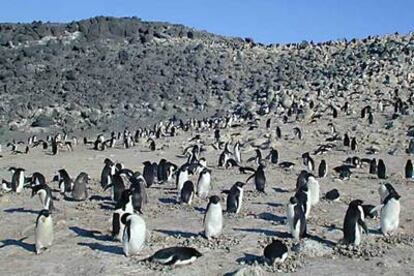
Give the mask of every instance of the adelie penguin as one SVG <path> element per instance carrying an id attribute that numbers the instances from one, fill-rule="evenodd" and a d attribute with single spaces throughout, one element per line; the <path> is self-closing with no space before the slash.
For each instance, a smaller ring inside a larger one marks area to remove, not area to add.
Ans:
<path id="1" fill-rule="evenodd" d="M 52 217 L 49 210 L 48 210 L 43 209 L 39 214 L 36 221 L 35 232 L 35 244 L 36 254 L 40 254 L 42 250 L 48 248 L 52 246 L 54 233 L 53 232 L 53 222 Z"/>
<path id="2" fill-rule="evenodd" d="M 413 177 L 413 165 L 411 160 L 409 160 L 411 159 L 407 160 L 405 168 L 405 178 L 408 179 L 412 179 Z"/>
<path id="3" fill-rule="evenodd" d="M 211 172 L 209 169 L 205 168 L 200 172 L 200 173 L 197 184 L 197 195 L 199 198 L 206 199 L 210 190 L 211 186 Z"/>
<path id="4" fill-rule="evenodd" d="M 207 239 L 218 237 L 222 232 L 223 226 L 223 218 L 222 209 L 219 197 L 214 195 L 210 197 L 206 212 L 204 218 L 203 222 L 204 228 L 204 234 Z"/>
<path id="5" fill-rule="evenodd" d="M 171 247 L 165 248 L 157 251 L 150 257 L 141 261 L 145 262 L 147 261 L 164 265 L 177 266 L 181 265 L 185 265 L 193 263 L 194 261 L 202 256 L 200 252 L 195 249 L 191 247 Z"/>
<path id="6" fill-rule="evenodd" d="M 271 240 L 273 241 L 264 248 L 263 256 L 264 260 L 268 265 L 273 266 L 274 264 L 278 264 L 283 263 L 286 259 L 288 255 L 288 249 L 286 245 L 282 241 L 274 239 Z"/>
<path id="7" fill-rule="evenodd" d="M 259 165 L 259 166 L 253 175 L 248 178 L 246 182 L 247 183 L 252 177 L 254 180 L 255 186 L 257 191 L 262 192 L 260 193 L 265 193 L 266 179 L 266 178 L 263 165 Z"/>
<path id="8" fill-rule="evenodd" d="M 32 189 L 32 197 L 36 196 L 34 195 L 39 195 L 39 198 L 42 205 L 43 209 L 51 211 L 54 209 L 53 202 L 52 192 L 50 188 L 46 183 L 42 183 L 31 187 Z"/>
<path id="9" fill-rule="evenodd" d="M 369 166 L 369 174 L 377 174 L 377 162 L 375 158 L 374 158 L 370 161 Z"/>
<path id="10" fill-rule="evenodd" d="M 77 201 L 83 201 L 87 199 L 88 197 L 88 191 L 87 185 L 89 180 L 89 176 L 84 172 L 81 172 L 75 180 L 72 192 L 72 198 Z"/>
<path id="11" fill-rule="evenodd" d="M 241 162 L 241 158 L 240 143 L 238 142 L 236 142 L 235 146 L 234 144 L 233 152 L 235 159 L 240 165 Z"/>
<path id="12" fill-rule="evenodd" d="M 378 160 L 377 171 L 377 175 L 379 179 L 386 179 L 387 176 L 386 171 L 386 167 L 384 161 L 381 159 Z"/>
<path id="13" fill-rule="evenodd" d="M 25 180 L 25 174 L 24 176 L 25 169 L 21 168 L 16 168 L 12 167 L 8 170 L 13 173 L 12 174 L 11 185 L 12 190 L 18 194 L 19 194 L 23 191 Z"/>
<path id="14" fill-rule="evenodd" d="M 188 179 L 189 181 L 189 170 L 187 165 L 182 165 L 184 166 L 180 167 L 177 173 L 176 181 L 177 195 L 177 201 L 180 202 L 181 192 L 182 189 L 184 184 Z"/>
<path id="15" fill-rule="evenodd" d="M 181 191 L 180 202 L 186 204 L 191 205 L 194 196 L 195 190 L 195 189 L 194 185 L 192 181 L 189 180 L 185 182 Z"/>
<path id="16" fill-rule="evenodd" d="M 122 240 L 124 254 L 128 257 L 134 255 L 138 253 L 143 249 L 145 241 L 146 235 L 146 225 L 144 219 L 140 216 L 136 214 L 124 213 L 121 218 L 121 222 L 125 225 L 124 232 Z"/>
<path id="17" fill-rule="evenodd" d="M 368 235 L 368 229 L 364 221 L 365 217 L 362 205 L 362 200 L 354 200 L 350 202 L 350 203 L 346 213 L 343 225 L 343 242 L 346 244 L 352 244 L 358 246 L 361 241 L 363 231 Z"/>
<path id="18" fill-rule="evenodd" d="M 101 186 L 102 188 L 106 188 L 110 183 L 111 185 L 111 178 L 115 173 L 116 169 L 115 164 L 114 162 L 107 158 L 104 161 L 105 166 L 104 167 L 101 173 Z"/>
<path id="19" fill-rule="evenodd" d="M 276 165 L 278 163 L 278 159 L 279 155 L 277 150 L 273 148 L 271 148 L 269 155 L 265 158 L 269 160 L 270 160 L 271 163 Z"/>
<path id="20" fill-rule="evenodd" d="M 243 196 L 243 191 L 244 193 L 243 186 L 246 184 L 241 182 L 236 182 L 231 188 L 229 191 L 223 191 L 228 194 L 226 203 L 227 205 L 227 209 L 226 209 L 228 213 L 234 213 L 238 214 L 239 213 L 241 209 Z"/>
<path id="21" fill-rule="evenodd" d="M 323 178 L 327 176 L 328 168 L 327 164 L 325 160 L 322 160 L 318 168 L 318 176 L 319 178 Z"/>
<path id="22" fill-rule="evenodd" d="M 287 206 L 287 214 L 288 228 L 289 232 L 295 240 L 299 240 L 303 238 L 306 234 L 306 221 L 305 214 L 299 199 L 295 196 L 291 197 Z"/>
<path id="23" fill-rule="evenodd" d="M 353 137 L 351 141 L 351 149 L 352 151 L 356 151 L 358 147 L 358 145 L 357 141 L 355 137 Z"/>
<path id="24" fill-rule="evenodd" d="M 350 139 L 348 134 L 346 132 L 344 135 L 343 144 L 345 147 L 349 147 L 350 145 Z"/>
<path id="25" fill-rule="evenodd" d="M 143 176 L 147 185 L 147 187 L 151 187 L 154 184 L 157 170 L 155 170 L 153 163 L 152 163 L 149 161 L 145 161 L 144 163 Z"/>
<path id="26" fill-rule="evenodd" d="M 334 201 L 338 201 L 340 197 L 340 195 L 337 189 L 333 189 L 329 191 L 325 194 L 325 199 L 327 200 Z"/>
<path id="27" fill-rule="evenodd" d="M 390 235 L 396 232 L 399 226 L 400 204 L 399 200 L 401 196 L 394 190 L 388 194 L 384 201 L 382 206 L 380 215 L 381 221 L 380 225 L 381 227 L 381 232 L 385 235 Z"/>

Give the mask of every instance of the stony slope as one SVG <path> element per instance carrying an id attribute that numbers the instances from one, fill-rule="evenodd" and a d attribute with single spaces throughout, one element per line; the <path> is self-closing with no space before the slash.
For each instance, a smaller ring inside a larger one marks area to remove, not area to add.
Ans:
<path id="1" fill-rule="evenodd" d="M 194 30 L 180 25 L 144 22 L 136 18 L 116 18 L 99 17 L 66 24 L 57 24 L 34 22 L 30 24 L 0 24 L 0 122 L 3 126 L 3 133 L 6 129 L 33 131 L 40 127 L 63 127 L 68 131 L 91 129 L 122 128 L 127 124 L 146 125 L 156 120 L 168 118 L 174 114 L 180 117 L 194 116 L 199 117 L 235 111 L 257 112 L 267 104 L 272 112 L 285 112 L 277 107 L 282 103 L 286 107 L 292 94 L 297 99 L 317 98 L 336 103 L 343 101 L 352 93 L 375 92 L 378 97 L 386 97 L 397 88 L 402 96 L 409 97 L 412 91 L 414 55 L 414 38 L 412 34 L 404 36 L 371 37 L 366 39 L 315 44 L 306 42 L 288 45 L 263 45 L 254 43 L 251 39 L 228 38 Z"/>

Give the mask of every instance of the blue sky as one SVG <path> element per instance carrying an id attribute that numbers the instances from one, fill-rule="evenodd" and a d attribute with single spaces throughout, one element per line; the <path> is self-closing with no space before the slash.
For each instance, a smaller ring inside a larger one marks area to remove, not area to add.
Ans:
<path id="1" fill-rule="evenodd" d="M 377 35 L 393 33 L 397 31 L 403 34 L 414 30 L 414 0 L 266 0 L 151 0 L 147 1 L 133 0 L 2 0 L 0 12 L 0 22 L 31 22 L 35 20 L 58 22 L 68 22 L 100 15 L 115 16 L 136 16 L 148 21 L 161 21 L 181 24 L 219 34 L 232 36 L 251 37 L 260 42 L 267 43 L 277 43 L 296 42 L 304 40 L 322 41 L 346 38 L 361 38 L 370 35 Z"/>

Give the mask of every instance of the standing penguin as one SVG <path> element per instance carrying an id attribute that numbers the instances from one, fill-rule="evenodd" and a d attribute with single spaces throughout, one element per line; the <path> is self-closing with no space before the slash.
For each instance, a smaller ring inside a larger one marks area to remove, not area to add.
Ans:
<path id="1" fill-rule="evenodd" d="M 194 197 L 194 185 L 192 181 L 188 180 L 184 183 L 182 190 L 181 189 L 180 203 L 184 203 L 190 205 L 191 205 L 193 197 Z"/>
<path id="2" fill-rule="evenodd" d="M 280 139 L 282 135 L 281 130 L 279 126 L 277 126 L 276 129 L 276 136 L 279 140 Z"/>
<path id="3" fill-rule="evenodd" d="M 235 159 L 239 164 L 241 163 L 241 159 L 240 144 L 241 143 L 237 142 L 236 143 L 234 146 L 233 152 L 235 157 Z"/>
<path id="4" fill-rule="evenodd" d="M 79 201 L 83 201 L 87 199 L 88 197 L 87 185 L 89 180 L 89 176 L 84 172 L 81 172 L 75 180 L 72 192 L 72 198 L 75 200 Z"/>
<path id="5" fill-rule="evenodd" d="M 377 174 L 377 163 L 375 158 L 374 158 L 370 161 L 369 168 L 369 173 L 372 174 Z"/>
<path id="6" fill-rule="evenodd" d="M 121 222 L 125 225 L 124 232 L 122 240 L 124 254 L 128 257 L 136 254 L 140 252 L 144 246 L 145 239 L 146 233 L 146 225 L 144 219 L 140 216 L 136 214 L 126 213 L 122 215 Z"/>
<path id="7" fill-rule="evenodd" d="M 323 159 L 320 164 L 318 170 L 318 176 L 319 178 L 323 178 L 327 176 L 328 168 L 326 161 Z"/>
<path id="8" fill-rule="evenodd" d="M 344 135 L 343 144 L 345 147 L 349 147 L 350 145 L 350 139 L 348 134 L 346 132 Z"/>
<path id="9" fill-rule="evenodd" d="M 408 179 L 412 179 L 413 177 L 413 165 L 411 160 L 409 159 L 406 164 L 405 169 L 405 178 Z"/>
<path id="10" fill-rule="evenodd" d="M 116 169 L 115 164 L 114 162 L 107 158 L 104 161 L 105 166 L 104 167 L 101 173 L 101 187 L 105 189 L 107 186 L 111 184 L 111 178 L 115 173 Z"/>
<path id="11" fill-rule="evenodd" d="M 207 198 L 211 185 L 211 170 L 205 168 L 201 171 L 197 184 L 197 193 L 198 197 L 203 198 L 203 199 Z"/>
<path id="12" fill-rule="evenodd" d="M 395 189 L 394 188 L 390 183 L 381 183 L 378 190 L 380 198 L 380 204 L 383 204 L 385 200 L 388 196 L 388 195 L 392 193 L 396 193 Z"/>
<path id="13" fill-rule="evenodd" d="M 12 167 L 8 170 L 12 172 L 11 186 L 13 191 L 19 194 L 21 193 L 24 187 L 25 178 L 24 171 L 25 173 L 25 169 L 21 168 L 16 168 Z"/>
<path id="14" fill-rule="evenodd" d="M 122 215 L 126 212 L 121 208 L 117 208 L 119 209 L 115 209 L 115 210 L 112 217 L 112 238 L 117 241 L 122 241 L 123 233 L 124 233 L 124 229 L 125 225 L 121 222 Z"/>
<path id="15" fill-rule="evenodd" d="M 181 191 L 182 189 L 184 184 L 189 178 L 188 174 L 189 174 L 188 166 L 187 165 L 183 165 L 178 171 L 177 177 L 176 179 L 177 197 L 177 201 L 179 201 L 180 203 Z"/>
<path id="16" fill-rule="evenodd" d="M 234 213 L 238 214 L 240 211 L 242 203 L 243 195 L 243 186 L 246 184 L 241 182 L 236 182 L 231 188 L 228 192 L 227 201 L 227 212 L 230 213 Z"/>
<path id="17" fill-rule="evenodd" d="M 343 232 L 344 236 L 342 241 L 347 244 L 352 244 L 358 246 L 361 241 L 362 229 L 368 234 L 368 229 L 364 221 L 365 217 L 362 205 L 363 201 L 361 200 L 354 200 L 350 202 L 350 203 L 345 216 L 343 227 Z"/>
<path id="18" fill-rule="evenodd" d="M 49 211 L 44 209 L 39 214 L 36 221 L 35 232 L 35 242 L 36 254 L 40 253 L 42 249 L 48 248 L 52 245 L 53 239 L 53 221 L 51 215 Z"/>
<path id="19" fill-rule="evenodd" d="M 248 178 L 246 182 L 247 182 L 252 178 L 254 178 L 255 186 L 257 191 L 264 193 L 265 193 L 266 179 L 266 178 L 263 165 L 260 164 L 259 166 L 253 175 Z"/>
<path id="20" fill-rule="evenodd" d="M 155 176 L 156 178 L 155 171 L 153 165 L 154 164 L 149 161 L 145 161 L 144 163 L 143 176 L 148 187 L 152 186 L 155 181 Z"/>
<path id="21" fill-rule="evenodd" d="M 353 137 L 351 141 L 351 149 L 352 151 L 356 151 L 358 147 L 358 143 L 357 142 L 356 137 Z"/>
<path id="22" fill-rule="evenodd" d="M 377 175 L 379 179 L 386 179 L 386 167 L 384 161 L 381 159 L 379 159 L 378 162 L 377 171 Z"/>
<path id="23" fill-rule="evenodd" d="M 295 240 L 299 240 L 305 236 L 306 234 L 306 220 L 303 208 L 302 207 L 299 199 L 295 196 L 291 197 L 287 206 L 287 214 L 288 228 L 289 232 Z"/>
<path id="24" fill-rule="evenodd" d="M 310 193 L 307 185 L 303 185 L 305 186 L 301 186 L 296 192 L 294 196 L 296 199 L 297 197 L 298 202 L 302 208 L 303 212 L 304 212 L 305 218 L 309 218 L 307 217 L 309 216 L 312 204 L 311 205 Z"/>
<path id="25" fill-rule="evenodd" d="M 389 195 L 385 198 L 381 211 L 381 232 L 385 235 L 389 235 L 395 232 L 398 228 L 399 224 L 400 204 L 399 199 L 400 199 L 400 195 L 395 192 L 395 189 L 393 192 L 389 193 Z"/>
<path id="26" fill-rule="evenodd" d="M 267 245 L 264 249 L 263 256 L 265 261 L 268 265 L 272 266 L 275 264 L 279 264 L 284 262 L 288 255 L 288 249 L 286 245 L 281 241 L 279 240 L 273 239 L 271 243 Z"/>
<path id="27" fill-rule="evenodd" d="M 212 238 L 217 237 L 221 234 L 223 227 L 223 220 L 222 209 L 219 197 L 214 195 L 210 197 L 206 212 L 204 218 L 203 222 L 204 226 L 204 233 L 206 238 L 208 239 Z"/>
<path id="28" fill-rule="evenodd" d="M 50 188 L 46 183 L 41 183 L 43 184 L 39 184 L 32 187 L 32 197 L 36 196 L 34 195 L 38 195 L 44 210 L 45 209 L 51 211 L 54 209 L 53 203 L 52 192 Z"/>
<path id="29" fill-rule="evenodd" d="M 270 162 L 273 164 L 277 164 L 278 162 L 278 151 L 274 148 L 272 147 L 269 154 L 266 158 L 266 159 L 270 159 Z"/>
<path id="30" fill-rule="evenodd" d="M 74 184 L 68 173 L 65 169 L 60 169 L 57 173 L 53 179 L 53 180 L 58 182 L 58 186 L 61 194 L 65 194 L 67 192 L 71 192 Z"/>

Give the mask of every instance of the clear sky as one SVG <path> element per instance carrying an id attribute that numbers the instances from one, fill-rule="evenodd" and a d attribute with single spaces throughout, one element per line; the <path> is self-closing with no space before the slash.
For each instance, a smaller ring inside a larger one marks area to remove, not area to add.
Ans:
<path id="1" fill-rule="evenodd" d="M 150 0 L 146 1 L 138 0 L 2 0 L 0 6 L 0 22 L 30 22 L 37 20 L 55 22 L 68 22 L 100 15 L 113 16 L 136 16 L 147 21 L 161 21 L 181 24 L 219 34 L 233 36 L 250 37 L 257 41 L 265 43 L 275 43 L 298 42 L 304 40 L 322 41 L 346 38 L 361 38 L 370 35 L 378 35 L 398 32 L 404 34 L 414 30 L 414 0 L 262 0 Z"/>

